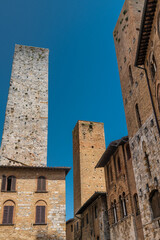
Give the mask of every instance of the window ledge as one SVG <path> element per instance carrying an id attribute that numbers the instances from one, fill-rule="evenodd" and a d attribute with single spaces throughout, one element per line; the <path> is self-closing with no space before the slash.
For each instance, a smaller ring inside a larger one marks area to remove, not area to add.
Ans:
<path id="1" fill-rule="evenodd" d="M 40 225 L 47 225 L 47 223 L 34 223 L 33 226 Z"/>
<path id="2" fill-rule="evenodd" d="M 18 191 L 5 191 L 1 190 L 1 192 L 12 193 L 16 193 Z"/>
<path id="3" fill-rule="evenodd" d="M 0 226 L 14 226 L 14 224 L 0 224 Z"/>
<path id="4" fill-rule="evenodd" d="M 35 193 L 48 193 L 48 191 L 35 191 Z"/>

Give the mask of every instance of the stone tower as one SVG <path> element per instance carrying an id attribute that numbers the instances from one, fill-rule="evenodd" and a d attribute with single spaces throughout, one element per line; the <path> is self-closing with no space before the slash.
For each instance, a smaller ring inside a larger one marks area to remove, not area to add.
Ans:
<path id="1" fill-rule="evenodd" d="M 139 68 L 135 66 L 135 61 L 141 22 L 144 3 L 149 2 L 149 11 L 151 15 L 153 11 L 150 8 L 155 1 L 149 1 L 139 0 L 141 1 L 126 0 L 120 15 L 114 31 L 114 38 L 117 57 L 124 104 L 129 137 L 129 141 L 132 155 L 134 172 L 137 191 L 139 198 L 140 210 L 144 235 L 145 240 L 154 239 L 158 240 L 160 235 L 159 224 L 159 220 L 156 221 L 154 215 L 154 209 L 156 205 L 158 212 L 158 201 L 160 201 L 159 189 L 160 177 L 159 157 L 160 155 L 160 137 L 158 129 L 157 121 L 153 106 L 151 93 L 149 87 L 147 75 L 143 68 Z"/>
<path id="2" fill-rule="evenodd" d="M 47 143 L 48 121 L 48 56 L 49 52 L 47 49 L 16 45 L 14 55 L 11 78 L 6 112 L 4 128 L 1 146 L 0 165 L 29 165 L 33 166 L 42 165 L 46 165 L 47 157 Z"/>
<path id="3" fill-rule="evenodd" d="M 99 123 L 86 121 L 78 121 L 73 131 L 73 161 L 74 183 L 74 213 L 76 213 L 83 204 L 93 195 L 95 191 L 105 191 L 105 187 L 104 172 L 103 168 L 101 169 L 95 169 L 95 167 L 98 158 L 99 160 L 105 150 L 105 146 L 104 127 L 103 123 Z"/>

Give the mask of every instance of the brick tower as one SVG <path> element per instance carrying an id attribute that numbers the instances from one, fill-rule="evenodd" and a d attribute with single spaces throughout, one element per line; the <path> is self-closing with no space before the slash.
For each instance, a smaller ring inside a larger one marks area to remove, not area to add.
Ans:
<path id="1" fill-rule="evenodd" d="M 73 161 L 74 183 L 74 213 L 76 213 L 83 204 L 93 195 L 95 191 L 105 191 L 105 187 L 104 172 L 103 168 L 101 169 L 95 169 L 95 164 L 96 166 L 97 161 L 105 151 L 105 146 L 104 127 L 103 123 L 99 123 L 86 121 L 78 121 L 73 131 Z"/>
<path id="2" fill-rule="evenodd" d="M 149 16 L 146 19 L 147 23 L 150 24 L 150 20 L 153 13 L 152 5 L 155 5 L 155 1 L 149 1 L 139 0 L 141 1 L 126 0 L 120 15 L 114 31 L 114 38 L 117 57 L 124 104 L 130 144 L 133 162 L 133 166 L 137 191 L 139 198 L 140 209 L 144 236 L 145 240 L 154 239 L 158 240 L 160 236 L 159 221 L 155 216 L 160 213 L 160 208 L 158 202 L 160 202 L 160 191 L 159 187 L 160 183 L 160 169 L 159 165 L 160 147 L 160 138 L 157 121 L 153 105 L 151 93 L 148 81 L 147 73 L 143 67 L 139 68 L 135 66 L 135 62 L 141 23 L 141 19 L 145 18 L 144 13 L 142 18 L 143 7 L 148 5 Z M 144 42 L 144 46 L 148 43 L 145 40 L 148 34 L 144 33 Z M 155 28 L 158 20 L 154 20 L 156 21 Z M 150 27 L 148 24 L 148 30 Z"/>
<path id="3" fill-rule="evenodd" d="M 4 128 L 1 147 L 0 165 L 31 165 L 33 166 L 38 165 L 46 165 L 47 157 L 47 143 L 48 121 L 48 57 L 49 51 L 46 49 L 32 47 L 26 46 L 16 45 L 15 50 L 10 84 Z"/>

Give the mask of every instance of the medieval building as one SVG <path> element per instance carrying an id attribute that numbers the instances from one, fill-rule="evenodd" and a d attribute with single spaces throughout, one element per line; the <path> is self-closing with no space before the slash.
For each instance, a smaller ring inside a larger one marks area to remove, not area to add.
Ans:
<path id="1" fill-rule="evenodd" d="M 159 66 L 160 62 L 159 58 L 160 48 L 160 3 L 156 0 L 126 0 L 121 12 L 114 31 L 114 38 L 120 77 L 124 105 L 128 132 L 128 136 L 116 141 L 112 142 L 100 157 L 95 154 L 92 155 L 92 135 L 86 139 L 85 138 L 89 133 L 85 131 L 80 132 L 78 140 L 73 142 L 74 163 L 77 167 L 74 170 L 74 191 L 75 217 L 70 224 L 73 224 L 74 239 L 107 239 L 122 240 L 120 239 L 156 240 L 160 240 L 160 168 L 159 166 L 160 146 L 160 73 Z M 103 210 L 95 198 L 96 194 L 100 193 L 100 176 L 98 173 L 95 184 L 93 174 L 100 166 L 101 176 L 103 172 L 101 168 L 104 167 L 105 174 L 106 194 L 106 211 L 107 213 L 106 234 L 103 238 L 101 234 L 104 222 L 101 218 L 101 227 L 95 229 L 95 216 L 101 216 Z M 99 146 L 100 135 L 95 138 L 94 148 L 97 140 Z M 96 170 L 92 164 L 95 160 L 95 156 L 97 161 Z M 91 224 L 89 227 L 89 213 L 91 216 Z M 76 154 L 74 149 L 79 149 Z M 79 220 L 75 220 L 77 215 Z M 85 172 L 85 177 L 82 173 Z"/>
<path id="2" fill-rule="evenodd" d="M 65 240 L 66 236 L 65 211 L 66 206 L 65 201 L 65 178 L 70 169 L 66 167 L 47 167 L 47 145 L 48 121 L 48 49 L 16 45 L 15 50 L 12 69 L 8 99 L 1 147 L 0 162 L 0 184 L 1 188 L 0 197 L 0 240 L 8 239 L 13 240 L 17 239 L 46 240 L 50 239 Z"/>
<path id="3" fill-rule="evenodd" d="M 160 73 L 159 68 L 160 60 L 159 62 L 160 37 L 159 33 L 160 5 L 157 0 L 142 0 L 140 1 L 126 0 L 114 31 L 115 44 L 119 70 L 123 98 L 127 124 L 129 138 L 129 142 L 131 150 L 133 168 L 140 209 L 144 239 L 148 240 L 151 239 L 159 240 L 160 236 L 160 169 L 159 165 L 160 147 L 160 138 L 159 121 L 160 117 L 159 108 L 159 81 Z"/>
<path id="4" fill-rule="evenodd" d="M 107 213 L 108 218 L 110 237 L 110 239 L 114 240 L 121 239 L 125 240 L 134 239 L 144 239 L 139 206 L 138 198 L 133 170 L 132 161 L 128 139 L 128 137 L 124 137 L 120 139 L 112 142 L 111 142 L 99 161 L 95 168 L 104 167 L 105 175 L 106 186 L 108 214 Z"/>

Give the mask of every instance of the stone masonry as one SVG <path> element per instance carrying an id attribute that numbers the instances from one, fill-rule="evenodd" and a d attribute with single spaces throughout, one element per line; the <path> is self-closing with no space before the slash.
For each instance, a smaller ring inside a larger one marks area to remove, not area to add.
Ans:
<path id="1" fill-rule="evenodd" d="M 38 48 L 20 45 L 16 45 L 15 48 L 10 85 L 6 112 L 4 128 L 1 147 L 1 151 L 0 164 L 3 165 L 33 165 L 31 166 L 40 165 L 46 165 L 47 157 L 47 144 L 48 122 L 48 56 L 49 52 L 48 49 Z"/>
<path id="2" fill-rule="evenodd" d="M 160 137 L 156 117 L 159 119 L 159 114 L 155 96 L 156 96 L 155 92 L 156 86 L 151 79 L 151 69 L 149 69 L 150 61 L 149 57 L 152 50 L 156 47 L 158 48 L 158 33 L 157 28 L 158 18 L 158 11 L 156 12 L 157 17 L 154 21 L 153 26 L 152 36 L 155 35 L 155 39 L 150 42 L 146 61 L 147 75 L 143 68 L 139 68 L 135 67 L 135 60 L 137 51 L 137 47 L 140 30 L 143 8 L 147 1 L 142 0 L 136 1 L 130 0 L 126 0 L 115 28 L 114 33 L 114 37 L 119 70 L 124 104 L 130 144 L 137 191 L 139 198 L 140 210 L 141 214 L 143 231 L 145 240 L 159 240 L 160 236 L 160 231 L 159 224 L 160 218 L 155 218 L 153 215 L 153 209 L 151 206 L 152 197 L 156 191 L 158 197 L 160 190 L 159 186 L 160 180 L 159 155 L 160 157 Z M 156 79 L 159 79 L 159 69 L 156 74 Z M 151 92 L 149 88 L 148 77 L 150 82 Z M 154 112 L 153 103 L 155 107 L 156 113 Z M 150 1 L 150 7 L 154 1 Z M 151 8 L 149 12 L 153 12 Z M 159 65 L 158 56 L 157 62 Z M 153 46 L 155 42 L 157 45 Z"/>
<path id="3" fill-rule="evenodd" d="M 76 213 L 83 204 L 93 195 L 95 191 L 105 191 L 105 187 L 104 170 L 102 169 L 94 169 L 97 161 L 105 150 L 104 126 L 103 123 L 99 123 L 86 121 L 78 121 L 73 131 L 73 161 L 74 183 L 74 213 Z"/>

